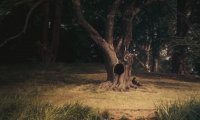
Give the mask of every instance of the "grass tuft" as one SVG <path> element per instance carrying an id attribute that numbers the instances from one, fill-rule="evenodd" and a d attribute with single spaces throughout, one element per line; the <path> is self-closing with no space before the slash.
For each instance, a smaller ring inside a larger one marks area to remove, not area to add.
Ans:
<path id="1" fill-rule="evenodd" d="M 87 106 L 84 106 L 78 103 L 72 104 L 67 104 L 63 106 L 59 107 L 56 106 L 49 103 L 39 101 L 39 100 L 32 99 L 20 96 L 16 96 L 12 97 L 8 96 L 10 97 L 5 97 L 1 99 L 0 100 L 0 120 L 99 120 L 102 118 L 98 112 Z"/>
<path id="2" fill-rule="evenodd" d="M 131 120 L 125 116 L 123 116 L 118 120 Z"/>
<path id="3" fill-rule="evenodd" d="M 158 119 L 159 120 L 199 120 L 200 118 L 200 100 L 199 100 L 195 98 L 191 98 L 186 101 L 182 102 L 183 101 L 178 101 L 178 100 L 173 103 L 167 104 L 163 104 L 159 106 L 158 106 L 157 110 L 156 115 Z"/>

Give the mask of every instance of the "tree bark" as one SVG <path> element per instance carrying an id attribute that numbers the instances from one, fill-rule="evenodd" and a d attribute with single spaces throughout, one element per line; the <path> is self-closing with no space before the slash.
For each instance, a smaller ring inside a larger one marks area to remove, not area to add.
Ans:
<path id="1" fill-rule="evenodd" d="M 105 66 L 107 74 L 107 81 L 109 81 L 113 82 L 115 78 L 114 69 L 115 66 L 118 62 L 119 61 L 114 50 L 114 48 L 113 46 L 111 50 L 108 46 L 107 50 L 104 51 L 105 59 L 104 57 L 105 61 Z"/>

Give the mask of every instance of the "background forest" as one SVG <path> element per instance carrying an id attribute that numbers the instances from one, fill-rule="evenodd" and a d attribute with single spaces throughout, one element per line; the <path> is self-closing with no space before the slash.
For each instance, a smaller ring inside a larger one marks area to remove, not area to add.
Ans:
<path id="1" fill-rule="evenodd" d="M 29 119 L 46 120 L 200 120 L 200 115 L 200 28 L 200 0 L 0 0 L 0 120 L 25 120 Z"/>
<path id="2" fill-rule="evenodd" d="M 13 0 L 2 0 L 0 4 L 0 34 L 1 48 L 0 52 L 1 56 L 0 61 L 3 63 L 19 63 L 17 62 L 35 63 L 39 62 L 46 63 L 61 62 L 68 63 L 77 62 L 86 63 L 90 62 L 97 63 L 104 63 L 102 52 L 97 44 L 90 38 L 88 33 L 78 24 L 72 1 L 56 1 L 52 0 L 48 1 L 26 0 L 27 1 Z M 169 72 L 185 74 L 185 73 L 198 72 L 199 70 L 199 15 L 199 1 L 181 1 L 171 0 L 163 3 L 155 2 L 147 6 L 143 9 L 134 17 L 133 22 L 132 38 L 130 46 L 130 50 L 135 52 L 137 56 L 133 66 L 139 70 L 151 72 Z M 113 1 L 90 1 L 84 0 L 82 4 L 82 11 L 87 20 L 103 37 L 106 33 L 105 29 L 106 23 L 106 16 L 111 6 Z M 124 34 L 120 28 L 122 27 L 120 19 L 123 8 L 129 1 L 124 1 L 123 5 L 120 10 L 116 15 L 114 27 L 115 31 L 114 35 L 114 39 L 117 39 L 118 34 Z M 181 67 L 178 72 L 179 66 Z"/>

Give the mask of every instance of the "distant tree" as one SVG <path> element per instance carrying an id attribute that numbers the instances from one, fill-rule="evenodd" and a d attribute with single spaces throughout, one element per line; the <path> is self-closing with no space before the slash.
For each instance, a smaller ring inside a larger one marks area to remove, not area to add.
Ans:
<path id="1" fill-rule="evenodd" d="M 42 62 L 47 63 L 55 62 L 57 55 L 59 44 L 60 38 L 61 20 L 62 4 L 62 0 L 45 0 L 41 8 L 43 9 L 43 28 L 42 26 L 43 32 L 42 37 L 40 41 L 38 41 L 39 51 L 41 58 Z"/>
<path id="2" fill-rule="evenodd" d="M 169 42 L 169 38 L 173 35 L 171 32 L 172 31 L 170 27 L 172 27 L 173 22 L 174 18 L 172 14 L 170 13 L 169 6 L 166 6 L 167 3 L 158 3 L 160 2 L 147 6 L 138 16 L 137 19 L 137 23 L 134 31 L 133 32 L 135 36 L 135 43 L 133 43 L 137 46 L 139 53 L 137 57 L 138 61 L 143 61 L 145 62 L 140 62 L 143 67 L 149 72 L 159 72 L 160 64 L 160 54 L 162 47 L 166 46 L 167 42 Z"/>
<path id="3" fill-rule="evenodd" d="M 187 63 L 193 59 L 195 59 L 195 56 L 198 56 L 198 52 L 197 52 L 199 47 L 196 46 L 199 46 L 199 34 L 198 27 L 197 27 L 199 23 L 196 21 L 198 21 L 197 12 L 200 6 L 198 3 L 198 0 L 186 1 L 188 0 L 177 0 L 177 12 L 176 10 L 177 16 L 177 26 L 176 39 L 172 42 L 174 46 L 173 48 L 172 63 L 172 72 L 178 74 L 187 74 L 188 72 L 188 67 Z"/>

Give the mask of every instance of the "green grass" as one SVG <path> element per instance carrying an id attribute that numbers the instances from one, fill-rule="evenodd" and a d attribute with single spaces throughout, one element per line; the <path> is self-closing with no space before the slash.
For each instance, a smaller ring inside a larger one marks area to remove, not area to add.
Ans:
<path id="1" fill-rule="evenodd" d="M 168 104 L 163 104 L 158 107 L 157 110 L 156 117 L 157 115 L 158 120 L 200 120 L 200 100 L 195 98 L 191 98 L 191 99 L 184 101 L 180 101 L 178 100 L 172 103 Z"/>
<path id="2" fill-rule="evenodd" d="M 46 102 L 42 102 L 36 99 L 32 99 L 27 97 L 24 97 L 16 95 L 15 97 L 8 96 L 0 99 L 0 120 L 99 120 L 103 119 L 100 114 L 90 107 L 86 106 L 84 106 L 78 103 L 72 104 L 67 104 L 59 107 L 52 104 Z"/>

